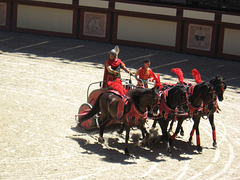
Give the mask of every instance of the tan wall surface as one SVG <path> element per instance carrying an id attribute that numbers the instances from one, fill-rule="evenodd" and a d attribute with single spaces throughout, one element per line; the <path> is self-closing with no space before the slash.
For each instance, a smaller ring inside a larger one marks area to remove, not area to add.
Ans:
<path id="1" fill-rule="evenodd" d="M 230 29 L 226 28 L 224 31 L 223 53 L 227 54 L 236 55 L 240 56 L 240 30 L 234 29 Z"/>
<path id="2" fill-rule="evenodd" d="M 7 7 L 7 3 L 1 2 L 0 3 L 0 26 L 5 26 L 6 24 L 6 19 Z"/>
<path id="3" fill-rule="evenodd" d="M 37 30 L 51 31 L 55 32 L 68 33 L 72 33 L 73 23 L 73 10 L 68 10 L 52 8 L 40 7 L 25 5 L 18 5 L 17 23 L 17 27 L 20 28 L 25 28 Z"/>
<path id="4" fill-rule="evenodd" d="M 57 3 L 68 4 L 72 4 L 72 0 L 30 0 L 33 1 L 37 1 L 46 2 Z"/>
<path id="5" fill-rule="evenodd" d="M 177 12 L 176 8 L 159 7 L 150 6 L 140 5 L 126 3 L 116 2 L 115 7 L 116 10 L 122 10 L 134 12 L 138 12 L 154 14 L 165 15 L 172 16 L 176 16 L 176 12 Z"/>
<path id="6" fill-rule="evenodd" d="M 229 15 L 223 14 L 222 17 L 222 22 L 231 23 L 236 24 L 240 24 L 240 16 Z"/>
<path id="7" fill-rule="evenodd" d="M 215 14 L 214 13 L 204 12 L 189 10 L 184 10 L 183 13 L 183 17 L 188 18 L 198 19 L 207 20 L 214 21 L 215 17 Z"/>
<path id="8" fill-rule="evenodd" d="M 96 0 L 79 0 L 79 5 L 91 7 L 106 8 L 108 8 L 108 1 Z"/>
<path id="9" fill-rule="evenodd" d="M 121 40 L 134 41 L 140 42 L 149 43 L 160 45 L 172 46 L 175 47 L 176 43 L 177 22 L 163 21 L 159 20 L 155 20 L 143 18 L 130 17 L 124 16 L 119 16 L 118 19 L 118 30 L 117 39 Z"/>

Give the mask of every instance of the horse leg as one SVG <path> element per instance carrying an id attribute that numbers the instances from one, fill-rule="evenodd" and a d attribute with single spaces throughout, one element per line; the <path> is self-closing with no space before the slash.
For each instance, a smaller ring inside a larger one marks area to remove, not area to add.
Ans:
<path id="1" fill-rule="evenodd" d="M 184 136 L 184 131 L 182 126 L 181 125 L 180 131 L 180 135 L 183 136 Z"/>
<path id="2" fill-rule="evenodd" d="M 167 146 L 166 151 L 167 151 L 167 155 L 170 156 L 172 155 L 170 142 L 169 141 L 169 135 L 167 131 L 168 124 L 169 120 L 165 120 L 164 118 L 158 121 L 162 131 L 162 137 L 161 139 L 165 141 Z"/>
<path id="3" fill-rule="evenodd" d="M 102 143 L 104 142 L 103 134 L 105 126 L 106 126 L 109 121 L 110 123 L 110 120 L 104 120 L 106 121 L 102 121 L 100 122 L 104 122 L 104 123 L 100 125 L 100 135 L 98 139 L 99 142 Z"/>
<path id="4" fill-rule="evenodd" d="M 214 121 L 214 113 L 211 113 L 209 116 L 209 121 L 211 125 L 212 131 L 213 145 L 213 147 L 217 148 L 216 135 L 216 131 Z"/>
<path id="5" fill-rule="evenodd" d="M 183 121 L 184 119 L 183 118 L 179 118 L 178 121 L 177 127 L 174 134 L 172 135 L 170 140 L 170 144 L 171 146 L 172 142 L 176 137 L 180 130 L 182 126 Z"/>
<path id="6" fill-rule="evenodd" d="M 139 124 L 137 125 L 138 129 L 140 129 L 142 134 L 142 138 L 140 138 L 140 140 L 144 140 L 146 136 L 149 137 L 149 134 L 146 129 L 144 125 L 146 121 L 147 120 L 142 119 L 140 121 L 139 119 Z"/>
<path id="7" fill-rule="evenodd" d="M 190 136 L 188 142 L 191 143 L 192 143 L 192 139 L 196 129 L 197 124 L 194 120 L 194 123 L 192 129 L 190 133 Z"/>
<path id="8" fill-rule="evenodd" d="M 174 132 L 172 130 L 173 124 L 175 121 L 173 119 L 170 124 L 170 126 L 168 130 L 168 132 Z M 182 125 L 180 128 L 180 132 L 181 136 L 184 136 L 184 131 Z"/>
<path id="9" fill-rule="evenodd" d="M 202 152 L 202 148 L 200 142 L 200 134 L 199 130 L 200 116 L 196 116 L 192 119 L 194 119 L 194 123 L 196 123 L 196 135 L 197 147 L 197 151 L 201 153 Z"/>
<path id="10" fill-rule="evenodd" d="M 153 123 L 151 128 L 154 129 L 156 128 L 156 124 L 158 121 L 156 118 Z"/>
<path id="11" fill-rule="evenodd" d="M 174 121 L 173 119 L 170 124 L 170 126 L 168 130 L 168 132 L 172 132 L 172 129 Z"/>
<path id="12" fill-rule="evenodd" d="M 129 126 L 126 126 L 126 131 L 125 144 L 125 150 L 124 150 L 126 155 L 129 155 L 130 154 L 128 148 L 128 142 L 129 138 L 130 128 Z"/>
<path id="13" fill-rule="evenodd" d="M 154 133 L 154 129 L 156 128 L 156 125 L 159 120 L 158 119 L 154 119 L 154 121 L 151 128 L 149 132 L 152 134 Z"/>
<path id="14" fill-rule="evenodd" d="M 124 130 L 124 124 L 122 122 L 120 125 L 120 131 L 119 129 L 118 134 L 122 134 Z"/>
<path id="15" fill-rule="evenodd" d="M 192 143 L 192 138 L 194 134 L 196 128 L 195 125 L 195 121 L 194 123 L 190 134 L 189 141 L 188 139 L 189 143 Z"/>
<path id="16" fill-rule="evenodd" d="M 140 128 L 140 129 L 142 133 L 143 139 L 142 143 L 145 147 L 147 145 L 147 141 L 149 138 L 149 134 L 146 129 L 143 123 Z"/>

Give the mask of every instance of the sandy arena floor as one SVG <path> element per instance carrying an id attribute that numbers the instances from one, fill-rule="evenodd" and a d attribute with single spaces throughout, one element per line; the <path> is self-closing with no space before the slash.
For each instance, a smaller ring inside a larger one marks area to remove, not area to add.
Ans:
<path id="1" fill-rule="evenodd" d="M 156 72 L 160 73 L 162 82 L 177 82 L 176 75 L 171 72 L 171 68 L 179 67 L 183 70 L 185 80 L 192 82 L 191 70 L 196 67 L 201 74 L 203 80 L 208 80 L 216 74 L 226 77 L 228 87 L 224 95 L 225 99 L 219 104 L 222 111 L 215 115 L 218 149 L 212 148 L 212 142 L 211 127 L 207 120 L 202 119 L 200 124 L 201 142 L 203 149 L 202 155 L 196 152 L 195 135 L 192 147 L 188 142 L 192 121 L 184 121 L 185 136 L 178 136 L 174 143 L 173 156 L 167 157 L 165 151 L 165 145 L 161 143 L 146 147 L 137 146 L 131 138 L 129 149 L 134 157 L 130 158 L 124 155 L 124 137 L 119 135 L 114 131 L 109 130 L 104 135 L 106 141 L 104 145 L 97 143 L 98 131 L 87 131 L 76 127 L 74 117 L 81 105 L 87 101 L 87 88 L 90 83 L 102 80 L 104 63 L 108 56 L 108 52 L 115 45 L 109 44 L 69 39 L 5 32 L 0 32 L 0 124 L 1 128 L 0 135 L 0 179 L 179 179 L 195 180 L 200 179 L 240 179 L 240 158 L 239 154 L 240 148 L 240 135 L 239 131 L 240 125 L 239 117 L 240 97 L 240 63 L 232 61 L 150 49 L 124 46 L 120 46 L 120 58 L 134 71 L 142 65 L 144 58 L 148 57 L 152 60 L 151 68 Z M 141 134 L 139 130 L 132 130 L 131 135 L 135 137 Z M 152 120 L 148 121 L 147 127 L 151 126 Z M 127 76 L 123 71 L 122 73 L 126 78 Z"/>

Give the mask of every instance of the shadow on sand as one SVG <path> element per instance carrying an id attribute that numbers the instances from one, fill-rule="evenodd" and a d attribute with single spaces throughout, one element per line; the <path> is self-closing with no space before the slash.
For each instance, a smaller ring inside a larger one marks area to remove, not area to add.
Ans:
<path id="1" fill-rule="evenodd" d="M 68 138 L 70 138 L 78 143 L 80 147 L 84 149 L 84 154 L 97 154 L 103 157 L 102 160 L 108 162 L 114 163 L 129 164 L 135 164 L 137 159 L 144 158 L 148 160 L 153 162 L 157 162 L 166 161 L 167 158 L 175 159 L 179 161 L 187 160 L 191 160 L 193 155 L 197 155 L 198 153 L 195 146 L 191 146 L 188 142 L 184 141 L 180 138 L 178 138 L 173 142 L 172 151 L 172 156 L 167 156 L 166 149 L 166 142 L 160 142 L 161 136 L 154 137 L 154 142 L 152 137 L 149 139 L 146 146 L 141 145 L 140 134 L 135 130 L 131 130 L 131 136 L 129 142 L 128 148 L 130 152 L 130 156 L 124 155 L 125 141 L 125 133 L 119 135 L 116 131 L 118 128 L 117 126 L 113 127 L 106 127 L 105 131 L 105 142 L 102 144 L 98 142 L 99 133 L 99 129 L 90 130 L 86 130 L 79 127 L 72 128 L 72 130 L 78 133 Z M 89 138 L 94 140 L 89 141 Z"/>

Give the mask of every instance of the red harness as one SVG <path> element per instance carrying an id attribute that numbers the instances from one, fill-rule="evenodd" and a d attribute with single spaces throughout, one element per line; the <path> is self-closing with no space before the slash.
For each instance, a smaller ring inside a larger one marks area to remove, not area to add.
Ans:
<path id="1" fill-rule="evenodd" d="M 119 119 L 123 116 L 124 110 L 124 106 L 128 103 L 128 99 L 130 99 L 126 96 L 121 95 L 121 93 L 119 91 L 115 90 L 109 90 L 109 92 L 113 93 L 118 96 L 121 97 L 121 98 L 118 103 L 117 118 Z"/>
<path id="2" fill-rule="evenodd" d="M 190 117 L 193 117 L 194 113 L 197 112 L 202 112 L 203 110 L 203 101 L 201 105 L 199 106 L 201 107 L 194 107 L 190 102 L 189 105 L 189 113 Z M 191 97 L 193 95 L 194 87 L 196 86 L 190 86 L 188 90 L 188 91 Z"/>
<path id="3" fill-rule="evenodd" d="M 159 108 L 161 117 L 163 117 L 163 111 L 164 113 L 164 117 L 166 120 L 168 116 L 173 114 L 173 113 L 178 111 L 177 107 L 175 110 L 168 107 L 166 103 L 166 99 L 168 95 L 168 89 L 167 89 L 165 90 L 164 90 L 161 96 L 160 104 Z"/>
<path id="4" fill-rule="evenodd" d="M 146 110 L 145 113 L 141 113 L 136 107 L 134 104 L 134 103 L 131 104 L 131 108 L 130 111 L 126 114 L 124 116 L 129 126 L 129 123 L 133 121 L 133 117 L 135 118 L 135 122 L 134 120 L 136 127 L 138 124 L 138 120 L 141 119 L 147 119 L 148 112 L 146 108 Z"/>
<path id="5" fill-rule="evenodd" d="M 124 117 L 126 120 L 128 124 L 132 121 L 133 117 L 135 117 L 135 124 L 137 127 L 138 123 L 138 120 L 141 119 L 146 119 L 148 114 L 147 108 L 145 112 L 146 113 L 141 113 L 136 107 L 133 102 L 131 105 L 131 107 L 130 111 L 126 114 L 125 113 Z M 129 99 L 130 98 L 126 96 L 122 96 L 118 91 L 112 90 L 108 90 L 111 92 L 121 97 L 121 101 L 120 99 L 118 105 L 117 118 L 119 119 L 123 117 L 124 111 L 124 106 L 127 105 Z"/>
<path id="6" fill-rule="evenodd" d="M 219 113 L 221 110 L 218 104 L 218 100 L 216 96 L 215 94 L 215 98 L 208 103 L 205 103 L 204 106 L 205 107 L 207 108 L 204 108 L 204 112 L 206 115 L 209 111 L 207 107 L 208 104 L 211 103 L 212 103 L 214 108 L 214 112 L 215 112 Z"/>

